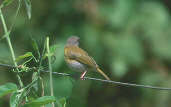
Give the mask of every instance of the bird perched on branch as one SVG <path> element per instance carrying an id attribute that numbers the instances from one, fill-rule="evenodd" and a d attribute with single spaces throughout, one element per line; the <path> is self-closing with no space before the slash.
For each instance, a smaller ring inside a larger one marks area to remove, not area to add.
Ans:
<path id="1" fill-rule="evenodd" d="M 87 71 L 91 70 L 92 69 L 98 72 L 102 75 L 108 80 L 110 80 L 110 79 L 99 67 L 91 56 L 89 56 L 87 52 L 80 48 L 79 47 L 79 37 L 75 36 L 72 36 L 69 38 L 68 39 L 64 49 L 64 57 L 66 62 L 70 68 L 77 71 L 82 72 L 80 79 L 84 79 L 84 77 Z"/>

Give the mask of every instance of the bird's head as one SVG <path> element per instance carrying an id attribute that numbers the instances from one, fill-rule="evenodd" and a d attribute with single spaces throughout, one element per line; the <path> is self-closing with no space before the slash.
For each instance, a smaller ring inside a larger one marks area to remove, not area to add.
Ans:
<path id="1" fill-rule="evenodd" d="M 70 36 L 72 37 L 68 38 L 67 43 L 67 45 L 74 46 L 78 46 L 79 44 L 79 40 L 80 38 L 76 36 Z"/>

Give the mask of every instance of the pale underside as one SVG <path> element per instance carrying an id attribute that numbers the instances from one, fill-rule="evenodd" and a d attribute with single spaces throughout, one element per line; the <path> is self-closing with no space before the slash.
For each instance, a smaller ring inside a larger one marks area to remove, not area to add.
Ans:
<path id="1" fill-rule="evenodd" d="M 89 69 L 86 69 L 85 65 L 84 65 L 79 62 L 74 60 L 69 60 L 71 61 L 67 61 L 67 65 L 72 69 L 79 72 L 84 72 L 88 70 Z"/>

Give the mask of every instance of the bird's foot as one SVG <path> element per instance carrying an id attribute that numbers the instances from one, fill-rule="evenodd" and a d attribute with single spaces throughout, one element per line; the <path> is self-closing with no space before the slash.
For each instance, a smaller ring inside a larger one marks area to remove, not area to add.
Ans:
<path id="1" fill-rule="evenodd" d="M 81 80 L 85 80 L 85 78 L 84 77 L 87 71 L 86 71 L 82 73 L 80 77 Z"/>

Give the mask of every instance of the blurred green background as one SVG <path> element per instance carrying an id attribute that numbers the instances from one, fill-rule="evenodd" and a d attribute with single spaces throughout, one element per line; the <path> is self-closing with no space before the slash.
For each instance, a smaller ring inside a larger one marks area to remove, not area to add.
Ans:
<path id="1" fill-rule="evenodd" d="M 166 87 L 171 87 L 171 77 L 170 73 L 171 63 L 171 23 L 170 19 L 171 7 L 171 2 L 167 0 L 91 0 L 32 0 L 32 16 L 30 20 L 28 19 L 25 6 L 23 4 L 15 23 L 14 27 L 10 35 L 16 56 L 22 55 L 26 52 L 33 52 L 30 40 L 31 37 L 38 41 L 39 45 L 43 45 L 44 40 L 46 36 L 50 36 L 50 41 L 51 45 L 57 44 L 56 59 L 53 65 L 53 72 L 63 72 L 72 74 L 76 73 L 68 68 L 63 57 L 64 46 L 68 37 L 72 35 L 76 35 L 80 37 L 80 46 L 88 52 L 96 61 L 104 72 L 113 80 L 117 81 L 152 85 Z M 66 107 L 171 107 L 171 92 L 140 88 L 120 86 L 89 80 L 83 81 L 68 77 L 54 75 L 54 89 L 55 97 L 59 99 L 63 98 L 66 99 Z M 8 26 L 14 21 L 15 12 L 17 7 L 17 1 L 15 0 L 12 4 L 2 9 Z M 5 39 L 0 41 L 0 62 L 3 63 L 11 64 L 11 56 L 7 45 Z M 7 82 L 13 82 L 17 83 L 15 75 L 8 68 L 0 67 L 0 84 L 3 84 Z M 49 75 L 44 73 L 43 78 L 46 86 L 45 90 L 48 94 L 49 86 Z M 0 99 L 0 106 L 3 107 L 9 103 L 9 95 Z M 92 73 L 88 73 L 88 76 L 104 79 L 100 74 L 94 72 Z M 26 77 L 31 74 L 24 73 L 23 75 L 23 79 L 26 83 L 30 80 Z M 1 21 L 0 23 L 0 37 L 4 34 Z M 29 65 L 34 67 L 34 64 Z"/>

